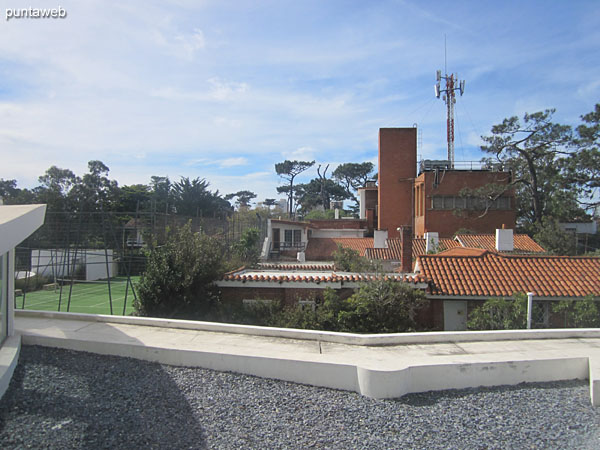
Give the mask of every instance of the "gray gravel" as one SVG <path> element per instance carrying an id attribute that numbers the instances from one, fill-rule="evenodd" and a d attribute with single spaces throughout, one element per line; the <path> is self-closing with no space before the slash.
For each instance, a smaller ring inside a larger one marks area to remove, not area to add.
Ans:
<path id="1" fill-rule="evenodd" d="M 494 388 L 460 390 L 408 395 L 397 400 L 374 400 L 352 393 L 201 369 L 171 367 L 136 360 L 25 345 L 10 389 L 0 403 L 0 448 L 86 448 L 231 448 L 240 449 L 255 448 L 474 449 L 600 448 L 600 408 L 591 407 L 587 382 L 544 383 Z"/>

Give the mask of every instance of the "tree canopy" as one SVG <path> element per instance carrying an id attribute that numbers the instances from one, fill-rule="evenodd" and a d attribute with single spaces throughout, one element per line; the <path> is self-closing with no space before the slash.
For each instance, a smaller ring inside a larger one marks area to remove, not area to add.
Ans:
<path id="1" fill-rule="evenodd" d="M 282 162 L 275 164 L 275 168 L 277 175 L 278 175 L 289 183 L 287 187 L 288 188 L 286 193 L 288 197 L 288 213 L 293 216 L 294 210 L 294 181 L 297 175 L 305 171 L 314 165 L 315 161 L 301 161 L 293 160 L 295 161 L 286 160 Z M 279 193 L 283 193 L 285 191 L 277 189 Z"/>
<path id="2" fill-rule="evenodd" d="M 571 168 L 580 164 L 579 150 L 576 145 L 571 127 L 553 122 L 554 110 L 546 110 L 530 114 L 525 114 L 521 120 L 516 116 L 505 119 L 502 123 L 492 126 L 491 135 L 482 137 L 485 143 L 482 147 L 483 151 L 491 156 L 486 159 L 490 162 L 498 162 L 511 171 L 512 179 L 506 188 L 514 188 L 517 201 L 517 214 L 519 225 L 528 232 L 533 232 L 543 225 L 543 218 L 548 217 L 562 221 L 584 220 L 587 216 L 579 201 L 583 185 L 588 181 L 582 179 L 574 183 Z"/>

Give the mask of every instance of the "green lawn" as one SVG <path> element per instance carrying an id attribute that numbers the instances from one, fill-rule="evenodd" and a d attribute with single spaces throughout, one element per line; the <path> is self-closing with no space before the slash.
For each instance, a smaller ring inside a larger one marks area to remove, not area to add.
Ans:
<path id="1" fill-rule="evenodd" d="M 108 281 L 88 283 L 75 283 L 72 287 L 70 305 L 69 298 L 70 284 L 62 286 L 62 296 L 59 288 L 52 290 L 41 290 L 27 293 L 23 296 L 16 297 L 16 309 L 59 311 L 59 299 L 61 312 L 71 312 L 97 314 L 111 314 L 109 298 Z M 113 310 L 113 315 L 122 315 L 127 283 L 125 277 L 117 277 L 112 279 L 110 284 Z M 125 316 L 129 314 L 134 310 L 132 305 L 134 298 L 130 284 L 127 293 Z M 134 287 L 140 277 L 131 277 Z"/>

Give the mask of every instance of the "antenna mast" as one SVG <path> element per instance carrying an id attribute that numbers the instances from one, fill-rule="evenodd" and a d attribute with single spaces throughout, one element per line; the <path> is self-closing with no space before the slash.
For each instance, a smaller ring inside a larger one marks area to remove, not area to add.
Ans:
<path id="1" fill-rule="evenodd" d="M 441 70 L 437 70 L 437 82 L 434 87 L 435 91 L 435 95 L 438 99 L 443 92 L 443 99 L 447 106 L 447 136 L 448 158 L 451 168 L 454 168 L 454 104 L 456 103 L 455 92 L 459 91 L 461 96 L 464 94 L 465 80 L 459 81 L 457 76 L 453 74 L 448 75 L 446 67 L 446 45 L 445 47 L 445 73 L 442 77 Z M 445 81 L 445 89 L 441 89 L 440 83 L 443 78 Z"/>

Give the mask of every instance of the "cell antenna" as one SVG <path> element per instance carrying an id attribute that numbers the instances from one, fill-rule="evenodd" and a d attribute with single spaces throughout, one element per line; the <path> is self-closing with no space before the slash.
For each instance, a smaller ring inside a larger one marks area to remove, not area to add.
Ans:
<path id="1" fill-rule="evenodd" d="M 435 96 L 438 98 L 442 97 L 447 107 L 447 136 L 448 158 L 451 168 L 454 168 L 454 105 L 456 102 L 455 92 L 458 90 L 461 96 L 464 94 L 465 82 L 464 80 L 458 80 L 457 75 L 453 74 L 447 75 L 447 69 L 445 68 L 445 74 L 441 75 L 441 70 L 437 70 L 436 77 L 437 82 L 434 87 Z M 441 79 L 445 80 L 445 89 L 441 89 Z M 445 66 L 446 68 L 446 41 L 445 43 Z"/>

